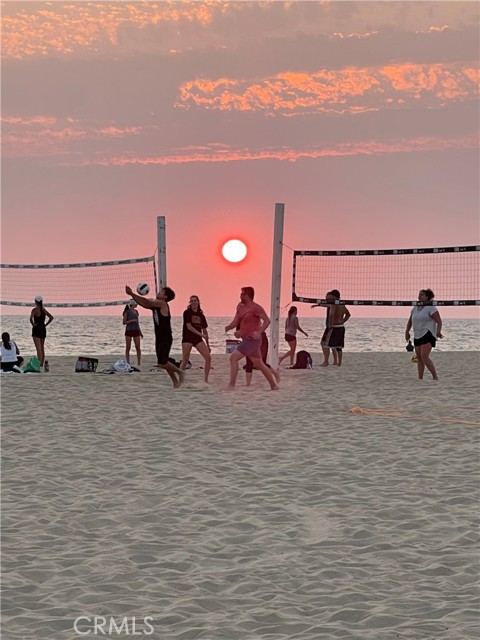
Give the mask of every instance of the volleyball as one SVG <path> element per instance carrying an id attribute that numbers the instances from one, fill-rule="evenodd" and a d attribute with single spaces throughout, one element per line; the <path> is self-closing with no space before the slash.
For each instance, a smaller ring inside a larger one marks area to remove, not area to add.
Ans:
<path id="1" fill-rule="evenodd" d="M 137 287 L 137 293 L 140 295 L 145 296 L 149 294 L 150 290 L 150 288 L 148 284 L 146 283 L 139 283 Z"/>

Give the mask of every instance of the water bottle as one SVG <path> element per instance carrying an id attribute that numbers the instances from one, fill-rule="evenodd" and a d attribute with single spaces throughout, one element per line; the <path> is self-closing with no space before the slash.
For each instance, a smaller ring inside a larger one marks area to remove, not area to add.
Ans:
<path id="1" fill-rule="evenodd" d="M 48 360 L 45 360 L 44 365 L 44 372 L 48 372 L 49 370 L 49 364 Z"/>

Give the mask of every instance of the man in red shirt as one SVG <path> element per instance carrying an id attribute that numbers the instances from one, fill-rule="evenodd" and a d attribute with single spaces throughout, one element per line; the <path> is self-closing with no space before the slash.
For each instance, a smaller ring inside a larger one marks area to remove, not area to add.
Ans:
<path id="1" fill-rule="evenodd" d="M 266 366 L 262 360 L 260 348 L 262 341 L 262 334 L 270 324 L 270 319 L 263 308 L 254 301 L 254 287 L 242 287 L 240 297 L 241 301 L 237 307 L 236 314 L 231 323 L 224 328 L 226 332 L 235 328 L 235 336 L 242 339 L 240 344 L 230 357 L 230 383 L 227 389 L 234 389 L 238 372 L 238 364 L 241 359 L 248 356 L 256 368 L 261 371 L 269 383 L 272 390 L 278 390 L 275 376 L 271 369 Z"/>

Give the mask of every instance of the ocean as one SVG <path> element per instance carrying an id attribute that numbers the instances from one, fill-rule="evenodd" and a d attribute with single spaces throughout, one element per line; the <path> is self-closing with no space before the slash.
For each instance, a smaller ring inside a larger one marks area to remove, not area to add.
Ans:
<path id="1" fill-rule="evenodd" d="M 114 316 L 56 316 L 54 322 L 47 328 L 46 356 L 109 355 L 122 355 L 125 343 L 121 314 Z M 407 318 L 359 318 L 351 317 L 346 326 L 345 352 L 398 352 L 405 350 L 404 332 Z M 480 351 L 480 322 L 476 319 L 446 319 L 442 320 L 444 339 L 437 341 L 437 351 Z M 19 347 L 23 355 L 35 354 L 29 321 L 29 316 L 3 315 L 0 322 L 1 331 L 8 331 Z M 301 327 L 308 333 L 308 338 L 299 333 L 297 350 L 304 349 L 313 353 L 320 352 L 320 341 L 324 328 L 324 318 L 300 318 Z M 208 317 L 210 342 L 213 355 L 226 353 L 226 337 L 233 338 L 233 331 L 226 336 L 223 328 L 231 321 L 231 317 Z M 141 326 L 143 334 L 142 351 L 146 354 L 154 354 L 154 337 L 152 316 L 147 312 L 141 312 Z M 172 317 L 174 341 L 171 355 L 178 356 L 181 352 L 181 337 L 182 317 Z M 284 318 L 280 322 L 280 352 L 287 350 L 283 337 Z"/>

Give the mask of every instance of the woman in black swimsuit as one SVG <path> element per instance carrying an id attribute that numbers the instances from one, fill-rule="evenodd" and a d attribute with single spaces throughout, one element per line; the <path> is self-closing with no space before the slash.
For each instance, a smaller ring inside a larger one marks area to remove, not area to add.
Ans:
<path id="1" fill-rule="evenodd" d="M 32 336 L 35 346 L 38 358 L 42 367 L 44 366 L 45 356 L 44 346 L 46 335 L 46 327 L 53 321 L 53 317 L 43 306 L 43 296 L 35 296 L 35 308 L 32 309 L 30 317 L 30 322 L 32 326 Z"/>

